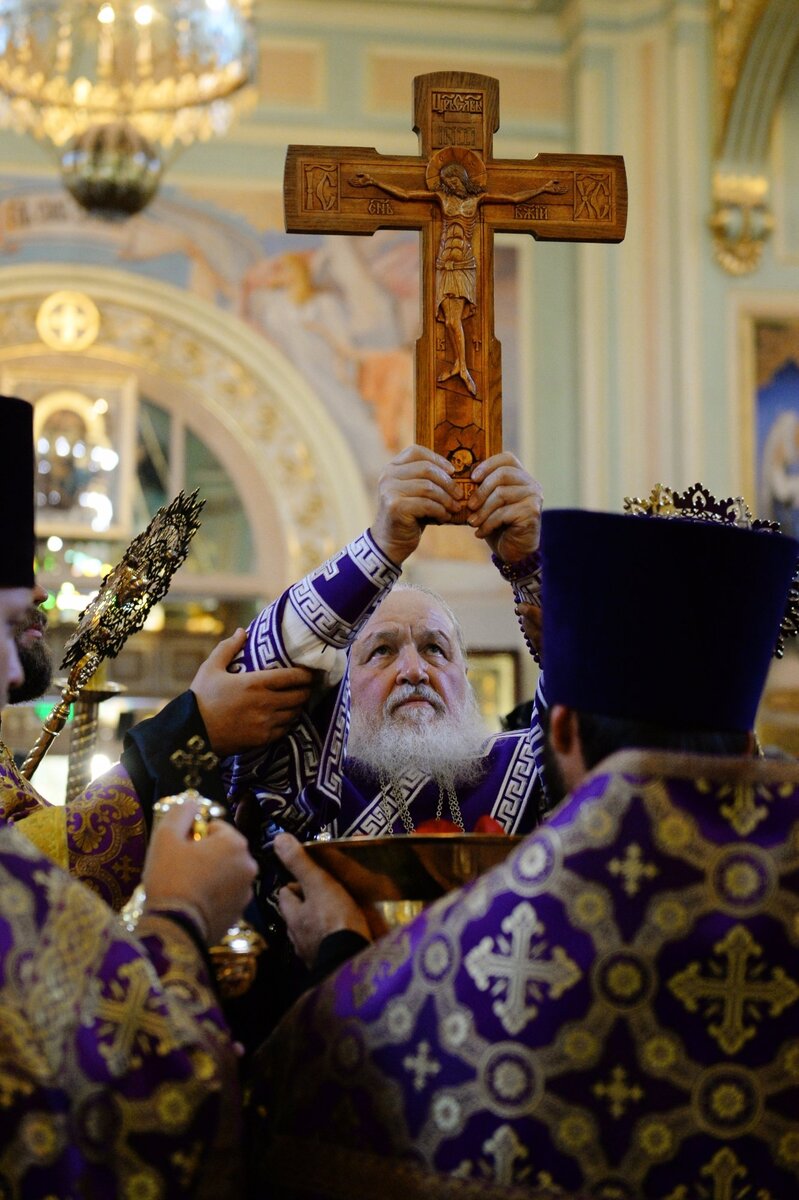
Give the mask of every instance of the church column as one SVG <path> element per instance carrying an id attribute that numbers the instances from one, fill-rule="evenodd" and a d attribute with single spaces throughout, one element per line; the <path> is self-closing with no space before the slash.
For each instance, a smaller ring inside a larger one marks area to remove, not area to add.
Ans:
<path id="1" fill-rule="evenodd" d="M 672 160 L 678 166 L 674 173 L 674 204 L 671 222 L 671 237 L 675 260 L 674 349 L 675 427 L 674 431 L 675 485 L 689 486 L 707 474 L 708 443 L 707 394 L 704 365 L 710 331 L 703 315 L 709 310 L 705 282 L 713 272 L 707 227 L 709 185 L 710 112 L 708 66 L 710 29 L 705 12 L 688 15 L 682 25 L 675 28 L 674 49 L 671 64 L 671 92 L 681 100 L 674 112 Z"/>
<path id="2" fill-rule="evenodd" d="M 629 211 L 627 238 L 616 251 L 589 245 L 578 248 L 578 333 L 581 502 L 590 506 L 618 508 L 624 495 L 650 489 L 656 481 L 682 483 L 683 467 L 702 461 L 699 307 L 703 219 L 701 207 L 706 195 L 700 172 L 702 138 L 697 136 L 697 115 L 703 111 L 699 57 L 705 20 L 698 6 L 642 11 L 640 5 L 620 6 L 611 20 L 607 7 L 588 0 L 581 5 L 571 41 L 575 150 L 624 153 L 628 173 Z"/>

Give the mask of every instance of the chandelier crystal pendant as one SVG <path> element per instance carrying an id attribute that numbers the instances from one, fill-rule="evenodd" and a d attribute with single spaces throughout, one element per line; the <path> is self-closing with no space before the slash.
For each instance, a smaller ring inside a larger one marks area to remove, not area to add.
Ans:
<path id="1" fill-rule="evenodd" d="M 255 52 L 248 0 L 0 0 L 0 126 L 35 136 L 53 146 L 66 188 L 84 208 L 97 215 L 117 220 L 142 210 L 155 195 L 163 172 L 185 145 L 226 133 L 238 112 L 253 102 L 251 79 Z"/>

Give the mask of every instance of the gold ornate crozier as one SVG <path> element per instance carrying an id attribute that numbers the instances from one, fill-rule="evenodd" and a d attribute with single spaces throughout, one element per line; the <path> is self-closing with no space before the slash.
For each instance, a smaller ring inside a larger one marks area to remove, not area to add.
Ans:
<path id="1" fill-rule="evenodd" d="M 73 704 L 69 746 L 68 771 L 64 802 L 69 803 L 78 797 L 92 780 L 91 765 L 96 743 L 99 720 L 99 706 L 102 701 L 125 692 L 125 687 L 112 681 L 100 682 L 100 669 L 83 689 Z"/>
<path id="2" fill-rule="evenodd" d="M 60 700 L 45 722 L 41 733 L 21 768 L 21 775 L 30 780 L 45 753 L 66 722 L 71 704 L 75 702 L 105 659 L 116 657 L 129 636 L 140 629 L 154 604 L 166 594 L 173 575 L 186 558 L 191 540 L 199 527 L 198 517 L 205 501 L 197 501 L 197 491 L 188 496 L 182 492 L 169 504 L 159 509 L 145 530 L 133 539 L 119 563 L 105 576 L 97 594 L 85 609 L 75 630 L 66 643 L 61 669 L 70 669 Z M 81 753 L 85 756 L 85 738 Z"/>
<path id="3" fill-rule="evenodd" d="M 441 72 L 416 77 L 414 84 L 414 128 L 420 139 L 420 156 L 382 156 L 372 148 L 289 146 L 284 177 L 285 224 L 288 232 L 371 234 L 381 228 L 418 229 L 422 236 L 422 333 L 416 348 L 416 441 L 438 452 L 455 464 L 465 502 L 473 486 L 469 481 L 473 466 L 502 449 L 500 344 L 494 335 L 493 242 L 494 232 L 529 233 L 538 240 L 620 242 L 626 230 L 627 194 L 623 158 L 613 155 L 540 154 L 532 160 L 493 159 L 492 140 L 499 123 L 499 81 L 471 73 Z"/>

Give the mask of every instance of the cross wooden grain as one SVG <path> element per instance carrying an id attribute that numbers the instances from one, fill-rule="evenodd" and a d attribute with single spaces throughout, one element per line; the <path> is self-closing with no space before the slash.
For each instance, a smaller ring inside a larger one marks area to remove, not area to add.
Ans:
<path id="1" fill-rule="evenodd" d="M 288 232 L 371 234 L 380 228 L 417 229 L 421 232 L 422 331 L 416 347 L 416 441 L 451 459 L 462 479 L 463 500 L 469 495 L 472 467 L 502 449 L 501 347 L 494 335 L 493 240 L 495 232 L 528 233 L 540 240 L 618 242 L 625 237 L 627 207 L 626 176 L 622 157 L 543 153 L 530 160 L 493 159 L 493 134 L 499 126 L 499 88 L 497 79 L 471 73 L 437 72 L 414 79 L 414 128 L 420 139 L 420 156 L 383 156 L 373 148 L 289 146 L 284 179 L 285 224 Z"/>

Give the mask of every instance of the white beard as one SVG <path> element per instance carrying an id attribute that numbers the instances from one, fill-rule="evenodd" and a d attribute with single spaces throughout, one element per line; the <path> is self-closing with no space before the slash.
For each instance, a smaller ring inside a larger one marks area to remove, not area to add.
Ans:
<path id="1" fill-rule="evenodd" d="M 443 788 L 477 783 L 484 771 L 483 749 L 488 733 L 473 693 L 470 688 L 461 707 L 447 711 L 437 693 L 423 684 L 415 688 L 407 684 L 393 691 L 381 712 L 352 711 L 347 753 L 356 766 L 395 786 L 410 769 L 431 776 Z M 429 700 L 433 707 L 399 707 L 402 701 L 416 693 Z"/>

